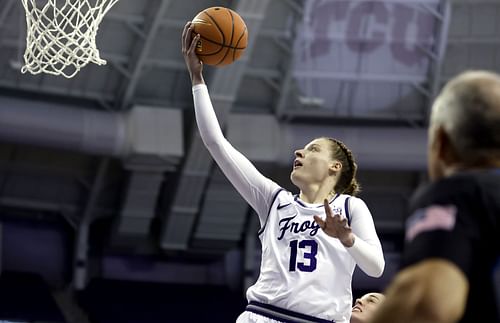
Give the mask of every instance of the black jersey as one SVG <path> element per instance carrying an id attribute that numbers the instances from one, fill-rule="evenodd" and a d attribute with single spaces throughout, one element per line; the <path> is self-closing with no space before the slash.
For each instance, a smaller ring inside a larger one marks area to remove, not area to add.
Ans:
<path id="1" fill-rule="evenodd" d="M 447 259 L 456 264 L 465 274 L 469 280 L 470 288 L 465 314 L 461 322 L 477 322 L 481 320 L 489 322 L 500 322 L 499 293 L 498 278 L 500 274 L 500 169 L 493 169 L 484 171 L 463 172 L 433 183 L 416 193 L 411 204 L 411 215 L 406 222 L 406 243 L 402 265 L 407 266 L 428 258 L 435 257 Z"/>

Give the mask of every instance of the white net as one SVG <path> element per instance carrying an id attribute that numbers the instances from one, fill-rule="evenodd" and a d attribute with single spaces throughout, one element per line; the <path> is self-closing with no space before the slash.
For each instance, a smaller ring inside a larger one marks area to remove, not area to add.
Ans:
<path id="1" fill-rule="evenodd" d="M 61 75 L 70 78 L 77 74 L 81 69 L 90 62 L 100 65 L 106 64 L 105 60 L 101 59 L 95 41 L 99 25 L 103 17 L 118 0 L 22 0 L 23 5 L 26 12 L 27 26 L 27 42 L 24 57 L 25 65 L 21 68 L 22 73 L 29 72 L 33 74 L 38 74 L 42 72 L 57 75 Z"/>

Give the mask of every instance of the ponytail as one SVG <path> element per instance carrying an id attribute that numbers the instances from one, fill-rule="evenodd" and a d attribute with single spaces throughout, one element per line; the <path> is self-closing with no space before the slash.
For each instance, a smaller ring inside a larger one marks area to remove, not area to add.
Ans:
<path id="1" fill-rule="evenodd" d="M 331 138 L 325 138 L 332 143 L 332 152 L 333 158 L 338 159 L 342 163 L 342 167 L 339 178 L 335 186 L 334 191 L 338 193 L 351 195 L 356 196 L 361 190 L 360 185 L 356 179 L 357 165 L 355 162 L 354 157 L 351 150 L 347 148 L 345 144 L 338 140 Z"/>

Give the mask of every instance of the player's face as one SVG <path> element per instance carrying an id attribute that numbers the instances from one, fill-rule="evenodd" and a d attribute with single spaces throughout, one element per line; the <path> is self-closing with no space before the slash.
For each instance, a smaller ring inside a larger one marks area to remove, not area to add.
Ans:
<path id="1" fill-rule="evenodd" d="M 368 293 L 363 296 L 359 299 L 356 300 L 355 304 L 352 309 L 351 323 L 359 323 L 366 322 L 372 318 L 374 312 L 379 306 L 385 298 L 384 294 L 376 293 Z"/>
<path id="2" fill-rule="evenodd" d="M 319 138 L 312 141 L 303 148 L 295 151 L 295 158 L 291 175 L 291 179 L 294 184 L 299 187 L 303 184 L 307 184 L 322 183 L 330 174 L 330 169 L 335 162 L 331 157 L 330 144 L 328 140 L 323 138 Z"/>

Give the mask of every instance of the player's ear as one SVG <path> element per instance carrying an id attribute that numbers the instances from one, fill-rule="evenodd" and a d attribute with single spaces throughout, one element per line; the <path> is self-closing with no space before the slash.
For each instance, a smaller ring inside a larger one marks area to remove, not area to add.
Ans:
<path id="1" fill-rule="evenodd" d="M 330 163 L 329 171 L 332 173 L 337 173 L 341 171 L 342 167 L 342 163 L 337 160 L 334 160 L 334 161 Z"/>

